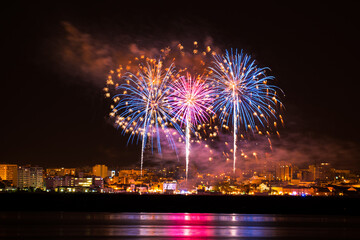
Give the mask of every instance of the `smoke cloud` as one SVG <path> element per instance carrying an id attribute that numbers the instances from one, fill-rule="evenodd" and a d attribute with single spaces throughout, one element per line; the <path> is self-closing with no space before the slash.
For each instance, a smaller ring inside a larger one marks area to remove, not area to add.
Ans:
<path id="1" fill-rule="evenodd" d="M 110 46 L 94 39 L 90 34 L 84 33 L 79 30 L 69 22 L 62 22 L 66 35 L 65 39 L 62 43 L 60 50 L 61 61 L 62 65 L 69 74 L 80 77 L 86 81 L 90 81 L 97 84 L 97 85 L 101 83 L 109 70 L 114 64 L 114 54 L 113 56 L 114 49 Z"/>
<path id="2" fill-rule="evenodd" d="M 131 36 L 121 35 L 115 39 L 109 40 L 101 40 L 88 33 L 83 32 L 69 22 L 65 21 L 61 23 L 65 31 L 65 37 L 60 43 L 56 56 L 59 56 L 60 61 L 59 64 L 69 75 L 78 77 L 85 82 L 89 82 L 102 88 L 104 86 L 106 77 L 110 70 L 121 64 L 127 64 L 129 60 L 136 56 L 156 57 L 161 54 L 161 49 L 165 49 L 169 47 L 173 49 L 177 47 L 181 42 L 177 40 L 166 41 L 157 39 L 156 37 L 150 38 L 145 42 L 138 40 L 143 38 L 139 37 L 137 40 L 141 42 L 141 47 L 134 41 L 130 41 Z M 191 39 L 191 41 L 186 41 L 191 44 L 185 44 L 185 49 L 191 52 L 186 52 L 185 56 L 180 60 L 183 62 L 176 62 L 180 66 L 187 66 L 194 63 L 194 56 L 189 57 L 186 54 L 192 54 L 190 49 L 193 47 L 193 42 L 198 39 Z M 207 35 L 201 43 L 205 46 L 213 45 L 213 39 Z M 220 52 L 219 47 L 212 47 L 218 52 Z"/>
<path id="3" fill-rule="evenodd" d="M 298 133 L 288 133 L 279 139 L 275 136 L 270 137 L 270 143 L 267 137 L 260 136 L 247 140 L 240 140 L 237 144 L 238 148 L 237 155 L 237 168 L 244 170 L 249 169 L 264 169 L 265 164 L 272 167 L 279 163 L 284 163 L 296 165 L 300 168 L 306 168 L 310 165 L 317 164 L 324 162 L 330 163 L 333 167 L 343 169 L 351 169 L 355 166 L 359 166 L 360 153 L 359 146 L 352 142 L 340 141 L 328 137 L 310 136 Z M 233 151 L 232 153 L 233 139 L 232 134 L 221 133 L 218 138 L 211 141 L 198 143 L 196 142 L 191 142 L 190 169 L 195 169 L 200 172 L 220 173 L 232 171 L 233 161 Z M 149 160 L 154 164 L 164 164 L 164 162 L 171 164 L 178 162 L 185 166 L 185 142 L 176 142 L 178 156 L 165 141 L 162 142 L 163 150 L 161 154 L 155 152 L 153 156 Z"/>

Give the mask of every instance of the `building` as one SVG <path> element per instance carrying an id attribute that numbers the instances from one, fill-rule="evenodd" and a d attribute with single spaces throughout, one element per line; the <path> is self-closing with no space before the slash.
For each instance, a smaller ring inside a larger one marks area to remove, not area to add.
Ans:
<path id="1" fill-rule="evenodd" d="M 277 165 L 276 172 L 276 180 L 281 181 L 291 181 L 293 172 L 293 169 L 291 164 L 282 164 L 278 166 Z"/>
<path id="2" fill-rule="evenodd" d="M 18 176 L 17 172 L 18 166 L 15 164 L 0 164 L 0 179 L 3 180 L 9 181 L 11 182 L 13 186 L 17 186 L 17 176 Z"/>
<path id="3" fill-rule="evenodd" d="M 75 187 L 90 188 L 103 188 L 104 186 L 104 182 L 103 178 L 99 177 L 75 177 L 74 180 L 74 185 Z"/>
<path id="4" fill-rule="evenodd" d="M 335 179 L 337 180 L 341 179 L 345 179 L 349 177 L 350 173 L 350 170 L 342 170 L 334 169 Z"/>
<path id="5" fill-rule="evenodd" d="M 99 177 L 104 178 L 108 177 L 108 167 L 106 165 L 102 165 L 98 164 L 93 167 L 93 175 Z"/>
<path id="6" fill-rule="evenodd" d="M 163 184 L 163 192 L 166 193 L 175 193 L 177 189 L 177 182 L 175 181 L 165 181 Z"/>
<path id="7" fill-rule="evenodd" d="M 309 169 L 301 169 L 300 172 L 300 178 L 301 182 L 314 182 L 315 180 L 314 175 L 313 171 L 312 173 Z"/>
<path id="8" fill-rule="evenodd" d="M 93 183 L 93 178 L 91 177 L 75 177 L 74 181 L 75 185 L 75 187 L 91 187 Z"/>
<path id="9" fill-rule="evenodd" d="M 333 168 L 331 168 L 330 163 L 324 162 L 323 162 L 319 165 L 309 165 L 308 169 L 304 169 L 300 170 L 300 178 L 302 182 L 306 182 L 325 181 L 329 181 L 334 179 L 335 177 L 335 173 Z"/>
<path id="10" fill-rule="evenodd" d="M 30 170 L 30 187 L 37 188 L 42 188 L 44 187 L 43 176 L 43 168 L 41 167 L 31 167 Z"/>
<path id="11" fill-rule="evenodd" d="M 38 188 L 42 188 L 44 187 L 43 174 L 43 168 L 41 167 L 20 166 L 19 165 L 17 175 L 18 173 L 18 181 L 17 185 L 20 189 L 27 188 L 31 187 L 36 189 Z"/>
<path id="12" fill-rule="evenodd" d="M 70 175 L 75 176 L 76 169 L 74 168 L 50 168 L 46 169 L 46 176 L 48 177 L 57 176 L 61 176 Z"/>
<path id="13" fill-rule="evenodd" d="M 314 180 L 319 179 L 319 168 L 315 165 L 309 165 L 309 169 L 308 170 L 310 174 L 310 179 L 311 177 L 312 181 L 316 181 Z"/>
<path id="14" fill-rule="evenodd" d="M 335 176 L 334 171 L 334 169 L 332 169 L 330 163 L 324 162 L 322 162 L 318 167 L 319 176 L 318 177 L 320 181 L 326 181 L 333 180 Z"/>
<path id="15" fill-rule="evenodd" d="M 61 186 L 66 186 L 71 187 L 75 186 L 75 176 L 67 175 L 63 177 L 63 185 Z"/>
<path id="16" fill-rule="evenodd" d="M 95 188 L 104 188 L 104 182 L 103 178 L 99 177 L 93 177 L 93 182 L 92 186 Z"/>
<path id="17" fill-rule="evenodd" d="M 66 176 L 60 177 L 61 176 L 47 177 L 45 180 L 46 189 L 50 190 L 54 190 L 59 192 L 71 192 L 75 191 L 74 188 L 78 192 L 83 192 L 83 190 L 93 188 L 100 188 L 100 189 L 104 188 L 104 183 L 103 178 L 99 177 L 78 177 L 67 175 Z M 60 191 L 59 190 L 59 188 L 64 189 Z"/>
<path id="18" fill-rule="evenodd" d="M 134 177 L 142 175 L 141 174 L 141 170 L 133 169 L 130 169 L 126 170 L 120 170 L 118 174 L 119 177 L 128 176 Z M 147 174 L 147 170 L 143 169 L 143 175 Z"/>
<path id="19" fill-rule="evenodd" d="M 314 195 L 314 188 L 309 187 L 291 186 L 272 186 L 271 189 L 272 194 L 275 195 L 289 195 L 298 196 Z"/>
<path id="20" fill-rule="evenodd" d="M 54 190 L 56 188 L 60 186 L 63 186 L 64 183 L 63 182 L 64 179 L 62 177 L 56 176 L 52 176 L 54 177 L 47 177 L 45 180 L 45 185 L 46 189 Z"/>
<path id="21" fill-rule="evenodd" d="M 17 185 L 20 189 L 27 188 L 30 186 L 30 167 L 26 167 L 20 166 L 18 168 L 18 183 Z"/>

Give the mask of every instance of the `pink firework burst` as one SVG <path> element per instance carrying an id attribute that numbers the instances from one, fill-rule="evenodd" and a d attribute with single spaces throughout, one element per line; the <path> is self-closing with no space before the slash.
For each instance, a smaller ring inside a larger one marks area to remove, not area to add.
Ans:
<path id="1" fill-rule="evenodd" d="M 169 96 L 169 104 L 171 105 L 174 116 L 180 122 L 180 126 L 185 125 L 185 139 L 186 147 L 185 145 L 186 155 L 186 182 L 188 178 L 189 161 L 190 155 L 190 129 L 195 130 L 195 125 L 206 121 L 212 111 L 213 91 L 209 84 L 205 80 L 200 77 L 194 78 L 187 74 L 187 77 L 182 77 L 174 81 L 170 87 L 172 91 Z"/>
<path id="2" fill-rule="evenodd" d="M 176 119 L 179 120 L 181 125 L 186 124 L 187 121 L 193 126 L 194 126 L 203 122 L 206 122 L 212 112 L 212 104 L 214 100 L 214 92 L 210 84 L 206 80 L 201 77 L 194 78 L 188 74 L 185 76 L 181 77 L 172 83 L 170 87 L 172 91 L 169 96 L 169 103 L 172 107 L 173 112 Z"/>

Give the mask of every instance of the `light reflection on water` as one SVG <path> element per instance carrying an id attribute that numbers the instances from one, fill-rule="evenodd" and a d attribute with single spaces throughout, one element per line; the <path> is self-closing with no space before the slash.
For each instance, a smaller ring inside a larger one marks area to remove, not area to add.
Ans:
<path id="1" fill-rule="evenodd" d="M 111 214 L 107 217 L 112 220 L 122 220 L 126 219 L 133 220 L 163 220 L 172 221 L 176 220 L 195 221 L 209 221 L 207 222 L 216 221 L 248 221 L 255 222 L 274 221 L 277 219 L 271 215 L 265 215 L 253 214 L 255 215 L 247 214 L 220 214 L 198 213 L 122 213 L 120 214 Z"/>
<path id="2" fill-rule="evenodd" d="M 101 239 L 116 238 L 147 239 L 145 238 L 178 239 L 184 238 L 193 239 L 232 239 L 242 238 L 247 239 L 276 239 L 280 238 L 287 239 L 305 238 L 318 239 L 357 239 L 360 233 L 358 228 L 360 221 L 359 217 L 331 216 L 287 215 L 252 214 L 227 214 L 193 213 L 112 213 L 90 212 L 81 213 L 71 212 L 0 212 L 0 238 L 17 236 L 22 239 L 54 238 L 79 239 L 84 239 L 88 237 Z"/>

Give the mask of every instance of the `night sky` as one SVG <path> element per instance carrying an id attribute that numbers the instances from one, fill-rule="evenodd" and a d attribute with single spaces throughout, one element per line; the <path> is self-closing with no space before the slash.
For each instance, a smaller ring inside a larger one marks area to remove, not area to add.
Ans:
<path id="1" fill-rule="evenodd" d="M 116 64 L 116 59 L 134 43 L 139 48 L 161 48 L 176 40 L 188 45 L 195 41 L 202 42 L 211 38 L 214 45 L 222 49 L 241 48 L 256 58 L 259 65 L 270 67 L 278 85 L 287 95 L 282 99 L 286 109 L 283 113 L 287 125 L 280 130 L 284 144 L 295 138 L 300 149 L 306 148 L 311 162 L 311 151 L 336 152 L 330 156 L 340 165 L 360 167 L 359 114 L 359 37 L 360 22 L 356 1 L 338 4 L 314 4 L 313 2 L 282 5 L 268 2 L 242 3 L 208 2 L 198 5 L 175 2 L 176 6 L 169 2 L 126 5 L 119 1 L 56 1 L 37 2 L 31 1 L 11 1 L 12 5 L 2 6 L 1 14 L 3 74 L 1 91 L 2 95 L 1 162 L 39 165 L 45 167 L 76 167 L 101 163 L 113 166 L 125 166 L 131 163 L 138 163 L 140 146 L 132 145 L 126 147 L 126 140 L 107 120 L 109 102 L 104 99 L 102 90 L 107 72 Z M 329 160 L 325 157 L 316 157 L 320 160 Z M 293 152 L 293 145 L 288 151 Z"/>

